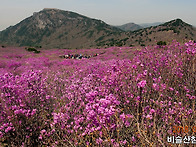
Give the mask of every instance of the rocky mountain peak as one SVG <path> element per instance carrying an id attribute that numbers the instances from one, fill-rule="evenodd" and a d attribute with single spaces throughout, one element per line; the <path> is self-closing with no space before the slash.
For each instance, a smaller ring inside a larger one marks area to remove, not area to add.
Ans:
<path id="1" fill-rule="evenodd" d="M 183 27 L 188 26 L 192 26 L 186 23 L 182 20 L 178 18 L 179 19 L 175 19 L 171 21 L 164 23 L 163 26 L 174 27 L 181 27 L 179 26 Z"/>

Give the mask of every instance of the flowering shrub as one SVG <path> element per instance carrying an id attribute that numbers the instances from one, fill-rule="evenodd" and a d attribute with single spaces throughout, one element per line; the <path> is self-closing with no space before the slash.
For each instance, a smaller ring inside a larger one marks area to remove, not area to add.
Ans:
<path id="1" fill-rule="evenodd" d="M 104 146 L 167 146 L 171 145 L 167 141 L 167 136 L 176 136 L 181 134 L 175 134 L 173 130 L 174 125 L 192 127 L 195 123 L 195 82 L 196 61 L 195 56 L 196 44 L 191 41 L 181 45 L 177 42 L 164 46 L 146 47 L 140 50 L 133 48 L 116 48 L 116 47 L 105 49 L 80 50 L 81 53 L 86 54 L 105 53 L 92 58 L 77 60 L 55 58 L 63 52 L 59 50 L 43 51 L 39 54 L 35 55 L 28 53 L 23 55 L 19 58 L 16 56 L 12 57 L 12 62 L 8 61 L 6 53 L 1 57 L 0 72 L 0 142 L 2 146 Z M 76 53 L 76 50 L 63 50 L 65 54 Z M 190 136 L 195 132 L 188 132 Z M 186 135 L 182 131 L 181 136 Z"/>
<path id="2" fill-rule="evenodd" d="M 53 111 L 53 100 L 52 96 L 47 95 L 47 91 L 44 85 L 44 80 L 41 75 L 41 71 L 31 71 L 25 72 L 19 76 L 15 76 L 10 73 L 2 74 L 0 78 L 0 89 L 1 93 L 0 102 L 0 122 L 1 126 L 0 129 L 2 141 L 6 142 L 10 145 L 19 146 L 23 144 L 37 146 L 39 143 L 37 139 L 42 128 L 47 128 L 52 115 L 51 114 Z"/>

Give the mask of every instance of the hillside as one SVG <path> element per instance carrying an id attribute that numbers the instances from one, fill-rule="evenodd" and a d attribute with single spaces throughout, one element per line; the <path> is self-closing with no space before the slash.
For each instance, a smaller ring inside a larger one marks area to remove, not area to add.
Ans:
<path id="1" fill-rule="evenodd" d="M 46 9 L 34 14 L 28 18 L 27 18 L 16 25 L 8 28 L 0 33 L 0 44 L 6 44 L 16 46 L 42 46 L 46 48 L 65 48 L 88 47 L 95 46 L 100 41 L 106 38 L 107 39 L 118 36 L 122 32 L 121 30 L 111 26 L 100 20 L 92 19 L 88 17 L 72 12 L 55 9 Z"/>
<path id="2" fill-rule="evenodd" d="M 120 26 L 115 26 L 118 28 L 124 31 L 133 31 L 138 30 L 144 28 L 142 27 L 141 26 L 134 23 L 128 23 Z"/>
<path id="3" fill-rule="evenodd" d="M 196 28 L 191 25 L 184 22 L 180 19 L 177 19 L 170 21 L 158 26 L 154 26 L 147 28 L 139 30 L 132 32 L 127 33 L 128 37 L 129 36 L 125 43 L 128 46 L 135 46 L 139 45 L 143 46 L 150 45 L 157 45 L 155 44 L 159 41 L 165 41 L 168 43 L 173 42 L 171 41 L 176 40 L 180 42 L 185 42 L 189 40 L 196 40 Z"/>

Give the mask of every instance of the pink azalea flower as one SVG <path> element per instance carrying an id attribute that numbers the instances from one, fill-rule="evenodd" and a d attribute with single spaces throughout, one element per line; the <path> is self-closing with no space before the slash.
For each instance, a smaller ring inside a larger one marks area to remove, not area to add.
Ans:
<path id="1" fill-rule="evenodd" d="M 155 113 L 155 111 L 156 110 L 152 109 L 150 111 L 151 115 L 153 113 Z"/>
<path id="2" fill-rule="evenodd" d="M 152 119 L 152 115 L 149 115 L 149 114 L 145 117 L 148 119 Z"/>
<path id="3" fill-rule="evenodd" d="M 135 142 L 136 140 L 134 136 L 132 136 L 132 141 Z"/>
<path id="4" fill-rule="evenodd" d="M 139 89 L 140 87 L 143 88 L 146 84 L 146 80 L 144 80 L 140 81 L 137 85 Z"/>
<path id="5" fill-rule="evenodd" d="M 157 83 L 153 83 L 153 89 L 157 91 L 159 90 L 159 85 Z"/>

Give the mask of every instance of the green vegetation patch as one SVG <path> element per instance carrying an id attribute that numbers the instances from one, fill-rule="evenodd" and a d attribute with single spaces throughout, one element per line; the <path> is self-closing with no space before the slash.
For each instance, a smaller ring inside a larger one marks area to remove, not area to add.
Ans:
<path id="1" fill-rule="evenodd" d="M 41 52 L 36 49 L 32 47 L 28 47 L 30 48 L 26 48 L 27 51 L 36 53 L 40 53 Z"/>

